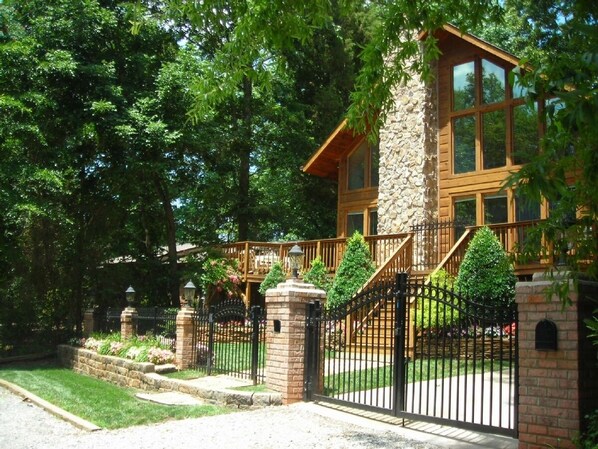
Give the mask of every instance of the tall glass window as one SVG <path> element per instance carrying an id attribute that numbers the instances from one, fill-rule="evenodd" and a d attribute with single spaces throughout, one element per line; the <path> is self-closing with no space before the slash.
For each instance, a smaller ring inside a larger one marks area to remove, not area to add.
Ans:
<path id="1" fill-rule="evenodd" d="M 454 173 L 459 174 L 474 171 L 476 168 L 476 123 L 475 116 L 471 115 L 454 119 L 453 126 L 454 130 L 453 134 L 454 160 Z"/>
<path id="2" fill-rule="evenodd" d="M 484 197 L 483 204 L 484 202 L 484 223 L 487 224 L 504 223 L 508 222 L 507 198 L 506 195 L 489 195 Z"/>
<path id="3" fill-rule="evenodd" d="M 457 111 L 470 108 L 474 106 L 476 102 L 475 75 L 475 63 L 473 61 L 462 64 L 453 67 L 453 110 Z"/>
<path id="4" fill-rule="evenodd" d="M 369 211 L 369 235 L 377 235 L 378 218 L 378 214 L 377 209 L 374 209 Z"/>
<path id="5" fill-rule="evenodd" d="M 348 158 L 348 189 L 353 190 L 360 189 L 365 187 L 365 167 L 366 145 L 360 145 Z"/>
<path id="6" fill-rule="evenodd" d="M 506 166 L 506 117 L 505 110 L 499 110 L 483 114 L 483 169 L 489 169 Z"/>
<path id="7" fill-rule="evenodd" d="M 523 164 L 528 162 L 538 151 L 539 146 L 538 123 L 538 114 L 537 103 L 533 109 L 529 107 L 525 104 L 513 107 L 513 164 Z"/>
<path id="8" fill-rule="evenodd" d="M 352 236 L 356 230 L 363 235 L 364 227 L 364 214 L 360 212 L 351 212 L 347 214 L 347 236 Z"/>
<path id="9" fill-rule="evenodd" d="M 483 104 L 489 104 L 503 102 L 505 99 L 505 70 L 501 67 L 483 58 L 482 63 L 482 88 Z"/>
<path id="10" fill-rule="evenodd" d="M 471 197 L 467 198 L 461 198 L 454 201 L 454 221 L 456 222 L 455 229 L 455 239 L 458 239 L 464 232 L 466 226 L 472 226 L 476 224 L 476 199 Z"/>

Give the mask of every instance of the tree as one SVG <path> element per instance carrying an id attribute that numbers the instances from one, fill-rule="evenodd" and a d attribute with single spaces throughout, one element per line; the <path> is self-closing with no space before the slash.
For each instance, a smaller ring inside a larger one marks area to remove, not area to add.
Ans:
<path id="1" fill-rule="evenodd" d="M 275 288 L 280 283 L 285 282 L 286 278 L 283 268 L 282 263 L 279 261 L 274 264 L 262 282 L 259 287 L 259 292 L 263 295 L 265 295 L 268 289 Z"/>
<path id="2" fill-rule="evenodd" d="M 546 198 L 553 206 L 552 216 L 545 228 L 546 239 L 554 241 L 564 234 L 577 250 L 569 253 L 569 262 L 575 269 L 581 260 L 590 261 L 588 272 L 594 279 L 598 273 L 598 237 L 587 229 L 594 226 L 598 212 L 596 140 L 598 109 L 596 82 L 598 62 L 595 51 L 598 39 L 597 3 L 585 0 L 548 0 L 544 1 L 512 0 L 504 3 L 492 0 L 476 0 L 422 1 L 401 0 L 392 2 L 369 2 L 375 14 L 369 39 L 361 54 L 362 65 L 357 77 L 348 112 L 349 125 L 358 132 L 369 132 L 373 140 L 394 104 L 393 88 L 414 76 L 431 77 L 431 63 L 439 57 L 439 51 L 434 31 L 451 22 L 464 32 L 483 30 L 490 22 L 489 36 L 494 36 L 498 45 L 505 44 L 525 59 L 519 83 L 527 87 L 530 108 L 536 99 L 559 98 L 558 102 L 550 103 L 544 111 L 547 128 L 540 153 L 532 157 L 529 164 L 506 183 L 533 199 Z M 229 46 L 215 59 L 231 60 L 256 53 L 256 48 L 269 50 L 271 54 L 296 42 L 310 39 L 316 26 L 331 21 L 334 16 L 329 2 L 311 0 L 300 4 L 280 5 L 274 16 L 264 1 L 252 2 L 251 13 L 239 17 Z M 583 218 L 574 224 L 565 219 L 573 211 L 583 211 Z M 202 2 L 201 7 L 189 6 L 193 11 L 201 13 L 201 8 L 211 8 L 211 2 Z M 568 174 L 575 174 L 574 188 L 569 188 Z M 232 63 L 232 73 L 244 73 L 238 68 L 240 63 Z M 418 38 L 421 32 L 425 32 L 423 40 Z M 250 35 L 254 43 L 247 42 Z M 343 6 L 353 4 L 348 0 Z"/>
<path id="3" fill-rule="evenodd" d="M 0 7 L 0 104 L 3 112 L 0 122 L 0 182 L 4 193 L 0 201 L 5 213 L 0 219 L 1 265 L 6 268 L 0 279 L 0 291 L 12 299 L 0 306 L 0 323 L 13 323 L 14 312 L 26 311 L 31 322 L 22 322 L 18 329 L 46 329 L 52 332 L 79 329 L 85 300 L 95 294 L 98 302 L 107 296 L 110 287 L 98 281 L 110 270 L 105 262 L 117 256 L 130 255 L 137 260 L 137 275 L 147 277 L 135 287 L 156 301 L 167 295 L 162 285 L 168 285 L 178 298 L 178 277 L 175 281 L 176 264 L 170 275 L 163 280 L 159 249 L 166 241 L 174 242 L 175 222 L 172 207 L 179 177 L 172 170 L 181 156 L 182 142 L 189 144 L 188 130 L 175 125 L 185 123 L 184 111 L 176 117 L 168 114 L 157 93 L 157 82 L 163 62 L 173 60 L 179 49 L 175 35 L 154 21 L 149 21 L 138 36 L 131 35 L 127 25 L 131 16 L 130 4 L 90 0 L 72 2 L 64 0 L 53 2 L 1 2 Z M 120 296 L 128 283 L 138 280 L 129 278 L 116 288 Z M 1 325 L 2 332 L 10 327 Z"/>
<path id="4" fill-rule="evenodd" d="M 366 282 L 375 271 L 375 265 L 373 264 L 369 248 L 364 238 L 357 230 L 347 241 L 346 248 L 331 287 L 328 293 L 326 307 L 330 309 L 344 306 L 358 290 L 363 287 Z"/>
<path id="5" fill-rule="evenodd" d="M 323 290 L 327 292 L 331 287 L 332 282 L 325 265 L 322 260 L 321 256 L 317 256 L 311 263 L 310 269 L 305 273 L 304 278 L 305 281 L 312 284 L 318 288 Z"/>
<path id="6" fill-rule="evenodd" d="M 477 304 L 493 307 L 497 310 L 508 310 L 514 304 L 516 279 L 513 265 L 497 237 L 489 227 L 482 227 L 475 234 L 468 246 L 456 279 L 456 283 L 463 296 Z"/>

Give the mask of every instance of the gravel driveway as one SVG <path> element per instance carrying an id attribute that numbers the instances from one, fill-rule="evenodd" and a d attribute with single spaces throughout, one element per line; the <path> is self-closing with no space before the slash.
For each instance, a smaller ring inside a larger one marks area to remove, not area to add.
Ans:
<path id="1" fill-rule="evenodd" d="M 350 415 L 313 404 L 301 403 L 290 406 L 278 406 L 223 415 L 108 431 L 102 430 L 90 433 L 78 429 L 0 387 L 0 449 L 79 449 L 87 447 L 92 449 L 171 448 L 215 448 L 219 449 L 240 448 L 280 449 L 335 448 L 383 448 L 424 449 L 488 447 L 467 444 L 436 437 L 395 426 Z"/>

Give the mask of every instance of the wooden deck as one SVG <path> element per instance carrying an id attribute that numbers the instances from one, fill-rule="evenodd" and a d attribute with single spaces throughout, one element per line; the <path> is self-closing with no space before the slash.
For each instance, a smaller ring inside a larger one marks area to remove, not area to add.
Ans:
<path id="1" fill-rule="evenodd" d="M 330 274 L 335 274 L 345 251 L 347 238 L 340 238 L 279 243 L 247 241 L 221 245 L 220 247 L 226 257 L 238 260 L 243 282 L 246 283 L 246 302 L 251 304 L 251 284 L 260 284 L 275 263 L 281 262 L 286 273 L 291 274 L 288 253 L 294 244 L 299 244 L 305 255 L 301 271 L 307 271 L 312 260 L 320 256 Z M 418 248 L 418 240 L 413 238 L 413 232 L 387 235 L 366 236 L 365 240 L 368 245 L 377 270 L 370 281 L 389 276 L 390 271 L 406 271 L 416 275 L 427 276 L 432 270 L 418 272 L 412 271 L 416 257 L 421 257 L 421 248 Z M 553 263 L 553 258 L 548 256 L 540 260 L 524 262 L 518 252 L 523 242 L 529 235 L 529 230 L 539 222 L 528 221 L 516 223 L 493 225 L 488 226 L 495 232 L 506 251 L 514 257 L 516 274 L 521 276 L 544 270 L 548 265 Z M 441 262 L 437 266 L 434 271 L 444 267 L 450 274 L 456 275 L 468 245 L 478 227 L 469 227 L 457 242 L 438 242 L 438 248 L 451 248 L 446 254 L 442 254 Z M 448 234 L 440 239 L 454 238 L 452 234 Z"/>

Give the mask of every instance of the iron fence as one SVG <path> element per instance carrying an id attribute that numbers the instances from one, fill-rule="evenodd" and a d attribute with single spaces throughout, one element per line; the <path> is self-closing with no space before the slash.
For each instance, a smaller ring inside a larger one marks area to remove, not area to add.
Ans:
<path id="1" fill-rule="evenodd" d="M 137 308 L 137 335 L 147 335 L 160 336 L 173 341 L 176 337 L 176 317 L 178 309 L 171 308 L 149 307 Z M 105 333 L 111 333 L 120 332 L 121 328 L 121 318 L 122 308 L 108 308 L 104 313 L 100 313 L 100 317 L 99 331 Z"/>
<path id="2" fill-rule="evenodd" d="M 258 306 L 247 309 L 241 300 L 228 300 L 202 311 L 196 312 L 194 323 L 193 360 L 195 360 L 195 368 L 209 375 L 220 374 L 226 374 L 242 378 L 251 379 L 254 384 L 263 383 L 265 379 L 265 330 L 266 310 Z"/>
<path id="3" fill-rule="evenodd" d="M 413 267 L 414 271 L 424 271 L 436 268 L 449 251 L 453 244 L 464 231 L 466 224 L 462 222 L 445 220 L 447 221 L 438 221 L 424 222 L 411 226 L 410 229 L 414 236 L 414 242 L 413 246 L 414 250 Z"/>
<path id="4" fill-rule="evenodd" d="M 345 307 L 327 310 L 316 303 L 307 305 L 305 398 L 385 413 L 398 417 L 491 432 L 513 436 L 517 436 L 517 311 L 514 303 L 481 304 L 463 297 L 449 285 L 426 284 L 416 277 L 409 278 L 403 273 L 397 276 L 396 282 L 380 282 L 357 294 Z"/>

